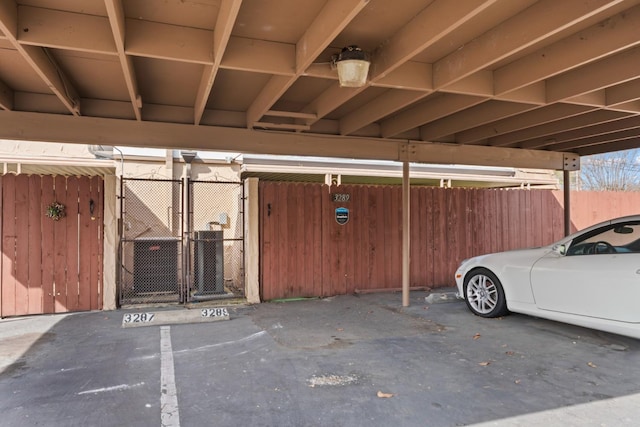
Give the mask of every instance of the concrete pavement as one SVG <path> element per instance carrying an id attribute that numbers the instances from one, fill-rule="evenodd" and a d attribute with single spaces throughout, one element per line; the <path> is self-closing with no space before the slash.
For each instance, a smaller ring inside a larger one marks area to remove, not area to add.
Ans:
<path id="1" fill-rule="evenodd" d="M 424 292 L 412 292 L 410 308 L 401 308 L 401 294 L 376 294 L 228 307 L 230 321 L 152 325 L 142 328 L 122 328 L 123 315 L 148 312 L 149 309 L 5 319 L 0 322 L 0 425 L 95 426 L 135 425 L 216 426 L 454 426 L 466 425 L 503 426 L 559 425 L 568 426 L 636 426 L 640 420 L 640 341 L 520 315 L 487 320 L 471 315 L 462 302 L 426 304 Z M 164 308 L 170 311 L 185 311 L 185 308 Z"/>

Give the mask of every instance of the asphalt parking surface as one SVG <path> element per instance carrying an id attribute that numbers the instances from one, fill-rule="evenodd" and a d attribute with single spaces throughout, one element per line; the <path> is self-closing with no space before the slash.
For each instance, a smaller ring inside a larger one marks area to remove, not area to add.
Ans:
<path id="1" fill-rule="evenodd" d="M 402 308 L 400 293 L 373 294 L 244 306 L 229 306 L 230 320 L 220 322 L 122 328 L 123 315 L 141 310 L 127 310 L 5 319 L 0 322 L 0 426 L 389 426 L 538 425 L 636 426 L 640 424 L 640 341 L 633 339 L 520 315 L 487 320 L 472 315 L 462 302 L 426 304 L 424 292 L 413 292 L 409 308 Z"/>

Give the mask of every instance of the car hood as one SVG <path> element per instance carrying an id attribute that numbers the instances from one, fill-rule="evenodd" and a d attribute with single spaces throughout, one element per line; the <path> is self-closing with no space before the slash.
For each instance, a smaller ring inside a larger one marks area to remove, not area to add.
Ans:
<path id="1" fill-rule="evenodd" d="M 463 265 L 466 268 L 481 265 L 489 267 L 498 264 L 502 265 L 506 264 L 519 265 L 525 264 L 531 266 L 539 259 L 552 251 L 552 246 L 545 246 L 533 248 L 519 249 L 495 253 L 485 254 L 468 259 Z"/>

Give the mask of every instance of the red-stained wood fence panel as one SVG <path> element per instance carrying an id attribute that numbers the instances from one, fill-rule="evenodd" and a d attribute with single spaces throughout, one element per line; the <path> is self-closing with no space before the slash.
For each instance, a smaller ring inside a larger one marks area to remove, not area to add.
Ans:
<path id="1" fill-rule="evenodd" d="M 89 232 L 89 236 L 82 241 L 81 247 L 87 246 L 87 239 L 91 248 L 90 257 L 90 281 L 85 291 L 89 293 L 90 297 L 90 310 L 98 310 L 103 308 L 103 259 L 104 237 L 103 229 L 104 219 L 104 183 L 101 177 L 94 176 L 90 178 L 90 198 L 89 202 L 94 201 L 94 212 L 87 215 L 90 221 Z M 90 205 L 84 201 L 86 208 Z M 82 198 L 80 204 L 83 205 Z"/>
<path id="2" fill-rule="evenodd" d="M 66 311 L 67 297 L 67 273 L 66 269 L 67 261 L 67 239 L 71 239 L 73 236 L 67 236 L 67 224 L 70 218 L 65 216 L 65 218 L 54 222 L 54 295 L 54 311 L 58 313 Z M 54 194 L 55 200 L 63 205 L 67 206 L 66 179 L 64 176 L 56 176 L 54 179 Z"/>
<path id="3" fill-rule="evenodd" d="M 0 285 L 1 305 L 0 316 L 4 313 L 16 313 L 16 286 L 15 265 L 16 229 L 15 219 L 10 221 L 1 221 L 2 235 L 2 263 L 1 267 L 2 281 Z M 2 218 L 15 218 L 16 207 L 15 196 L 15 186 L 16 177 L 13 175 L 6 175 L 2 177 Z"/>
<path id="4" fill-rule="evenodd" d="M 29 200 L 28 223 L 28 244 L 29 248 L 28 277 L 28 314 L 40 314 L 44 312 L 44 308 L 43 304 L 44 300 L 42 270 L 42 225 L 41 216 L 43 211 L 42 206 L 41 177 L 33 175 L 29 177 L 29 187 L 28 194 Z"/>
<path id="5" fill-rule="evenodd" d="M 307 184 L 260 182 L 261 293 L 264 300 L 283 298 L 338 295 L 363 290 L 401 288 L 402 195 L 400 186 L 372 186 L 346 185 L 330 188 L 321 184 Z M 486 253 L 550 244 L 564 236 L 563 194 L 557 191 L 541 190 L 464 189 L 459 188 L 411 187 L 410 286 L 431 288 L 454 285 L 453 273 L 462 259 Z M 598 193 L 572 192 L 572 229 L 580 229 L 597 222 L 618 216 L 640 212 L 640 193 Z M 347 207 L 350 212 L 350 221 L 343 225 L 336 223 L 335 212 L 336 207 Z M 349 194 L 349 202 L 333 202 L 332 193 Z"/>
<path id="6" fill-rule="evenodd" d="M 56 246 L 56 242 L 54 238 L 54 221 L 50 220 L 43 220 L 40 216 L 42 233 L 41 246 L 42 259 L 41 268 L 42 272 L 41 281 L 41 286 L 43 294 L 43 313 L 48 314 L 55 313 L 54 298 L 54 283 L 55 261 L 54 257 Z M 42 195 L 39 216 L 45 212 L 46 207 L 55 201 L 55 196 L 53 184 L 54 180 L 52 176 L 43 176 L 41 182 Z M 3 221 L 6 219 L 3 214 Z"/>
<path id="7" fill-rule="evenodd" d="M 572 232 L 606 220 L 622 216 L 633 215 L 640 214 L 640 192 L 610 192 L 588 191 L 571 192 L 571 226 Z M 554 197 L 562 203 L 563 195 L 561 191 L 553 191 Z"/>
<path id="8" fill-rule="evenodd" d="M 16 217 L 15 218 L 15 255 L 16 259 L 14 265 L 15 286 L 14 290 L 15 294 L 15 309 L 20 314 L 29 314 L 29 288 L 28 284 L 29 270 L 29 266 L 28 262 L 21 262 L 29 259 L 28 212 L 29 208 L 28 201 L 28 176 L 22 175 L 16 176 L 15 202 Z"/>
<path id="9" fill-rule="evenodd" d="M 101 308 L 102 270 L 102 226 L 103 180 L 98 177 L 78 177 L 22 175 L 4 175 L 0 179 L 2 213 L 0 228 L 2 239 L 0 273 L 2 280 L 0 287 L 0 317 L 19 315 L 79 311 Z M 55 201 L 65 205 L 66 216 L 57 221 L 45 216 L 46 208 Z M 91 199 L 94 205 L 94 215 L 90 213 Z"/>

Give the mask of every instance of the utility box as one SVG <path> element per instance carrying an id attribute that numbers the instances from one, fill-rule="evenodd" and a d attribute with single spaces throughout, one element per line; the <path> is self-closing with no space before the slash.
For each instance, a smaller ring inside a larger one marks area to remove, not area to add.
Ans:
<path id="1" fill-rule="evenodd" d="M 135 294 L 156 293 L 177 293 L 179 288 L 178 274 L 179 250 L 180 239 L 172 238 L 136 238 L 134 242 L 133 277 L 133 290 Z"/>
<path id="2" fill-rule="evenodd" d="M 225 293 L 224 286 L 224 238 L 223 231 L 219 230 L 204 230 L 195 232 L 194 259 L 194 287 L 195 295 L 220 294 Z"/>

